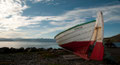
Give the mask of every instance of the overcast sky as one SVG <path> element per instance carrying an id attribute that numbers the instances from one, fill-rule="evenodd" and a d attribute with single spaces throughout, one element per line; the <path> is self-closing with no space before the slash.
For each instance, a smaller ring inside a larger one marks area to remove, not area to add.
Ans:
<path id="1" fill-rule="evenodd" d="M 64 30 L 75 25 L 93 20 L 97 19 L 96 18 L 96 14 L 98 11 L 102 11 L 104 16 L 105 27 L 104 34 L 105 37 L 109 37 L 120 33 L 120 0 L 0 0 L 0 38 L 54 38 L 55 35 Z"/>

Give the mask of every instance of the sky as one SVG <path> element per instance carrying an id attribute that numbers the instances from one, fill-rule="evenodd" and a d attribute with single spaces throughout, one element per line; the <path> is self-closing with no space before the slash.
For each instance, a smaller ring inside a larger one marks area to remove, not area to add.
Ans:
<path id="1" fill-rule="evenodd" d="M 54 36 L 58 34 L 58 33 L 78 24 L 79 24 L 91 21 L 96 19 L 96 15 L 98 11 L 102 11 L 103 12 L 104 22 L 104 37 L 109 37 L 115 35 L 120 34 L 120 0 L 0 0 L 0 38 L 54 38 Z"/>

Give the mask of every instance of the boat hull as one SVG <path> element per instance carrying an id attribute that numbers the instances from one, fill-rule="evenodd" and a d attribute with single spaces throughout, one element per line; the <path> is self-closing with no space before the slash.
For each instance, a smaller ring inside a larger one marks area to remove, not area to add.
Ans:
<path id="1" fill-rule="evenodd" d="M 73 52 L 75 54 L 81 57 L 82 58 L 86 59 L 87 60 L 91 60 L 89 59 L 95 60 L 99 60 L 99 61 L 103 60 L 104 51 L 103 40 L 103 36 L 104 24 L 103 19 L 102 12 L 99 12 L 96 20 L 81 24 L 77 25 L 62 32 L 55 36 L 56 41 L 59 45 L 60 46 L 68 50 Z"/>
<path id="2" fill-rule="evenodd" d="M 56 41 L 59 45 L 65 44 L 70 42 L 79 41 L 90 41 L 93 33 L 94 32 L 95 22 L 97 21 L 93 20 L 95 21 L 91 21 L 80 25 L 73 26 L 75 27 L 70 28 L 67 30 L 59 34 L 55 37 Z"/>
<path id="3" fill-rule="evenodd" d="M 74 54 L 80 56 L 80 57 L 85 59 L 88 60 L 89 60 L 88 56 L 88 52 L 87 52 L 89 47 L 91 47 L 89 46 L 95 42 L 93 41 L 72 41 L 74 42 L 70 42 L 65 44 L 59 45 L 62 47 L 73 52 Z"/>
<path id="4" fill-rule="evenodd" d="M 59 34 L 55 37 L 56 41 L 59 45 L 59 46 L 63 47 L 63 48 L 73 52 L 74 54 L 80 56 L 80 57 L 85 59 L 88 60 L 89 60 L 88 55 L 88 51 L 87 53 L 89 46 L 94 44 L 94 41 L 91 41 L 92 36 L 94 31 L 96 21 L 94 21 L 96 20 L 92 21 L 78 25 L 74 26 L 75 27 L 70 28 L 67 30 Z"/>
<path id="5" fill-rule="evenodd" d="M 96 42 L 96 46 L 95 44 L 94 49 L 93 48 L 92 44 L 93 45 L 95 41 L 73 41 L 75 42 L 70 42 L 65 44 L 59 45 L 62 47 L 65 49 L 66 49 L 73 52 L 74 54 L 80 56 L 82 58 L 86 59 L 87 60 L 91 60 L 89 59 L 101 61 L 103 60 L 104 48 L 103 43 L 99 42 Z M 96 59 L 97 57 L 98 59 Z M 92 51 L 92 49 L 93 49 L 93 50 Z M 90 53 L 91 53 L 91 54 L 90 55 Z M 100 57 L 101 58 L 99 58 L 99 57 Z"/>

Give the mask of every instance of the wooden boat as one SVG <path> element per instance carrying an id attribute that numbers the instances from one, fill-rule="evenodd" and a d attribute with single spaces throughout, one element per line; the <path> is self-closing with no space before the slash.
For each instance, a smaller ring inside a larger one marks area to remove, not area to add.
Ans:
<path id="1" fill-rule="evenodd" d="M 74 26 L 60 33 L 55 36 L 56 42 L 57 42 L 59 46 L 63 47 L 63 48 L 73 52 L 74 54 L 79 56 L 84 59 L 89 60 L 95 60 L 102 61 L 103 59 L 104 52 L 103 39 L 104 25 L 102 12 L 98 12 L 96 20 L 95 20 L 85 23 Z"/>

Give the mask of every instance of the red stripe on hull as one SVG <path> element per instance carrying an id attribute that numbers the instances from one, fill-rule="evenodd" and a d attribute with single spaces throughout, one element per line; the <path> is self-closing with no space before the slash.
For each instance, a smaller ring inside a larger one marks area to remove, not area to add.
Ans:
<path id="1" fill-rule="evenodd" d="M 72 42 L 60 45 L 60 46 L 73 52 L 75 52 L 73 53 L 81 57 L 82 58 L 89 60 L 87 52 L 90 45 L 91 45 L 95 42 L 93 41 L 75 41 L 77 42 Z"/>
<path id="2" fill-rule="evenodd" d="M 96 42 L 96 44 L 92 52 L 90 59 L 95 60 L 102 61 L 103 59 L 104 51 L 104 47 L 102 42 Z"/>
<path id="3" fill-rule="evenodd" d="M 94 43 L 94 41 L 74 41 L 76 42 L 72 42 L 60 45 L 62 47 L 73 52 L 75 54 L 81 57 L 82 58 L 87 59 L 85 60 L 90 60 L 90 59 L 95 60 L 99 60 L 99 61 L 103 60 L 104 48 L 103 44 L 101 43 L 103 42 L 96 42 L 96 45 L 95 45 L 91 55 L 89 59 L 88 55 L 88 50 L 91 44 L 92 46 Z"/>

